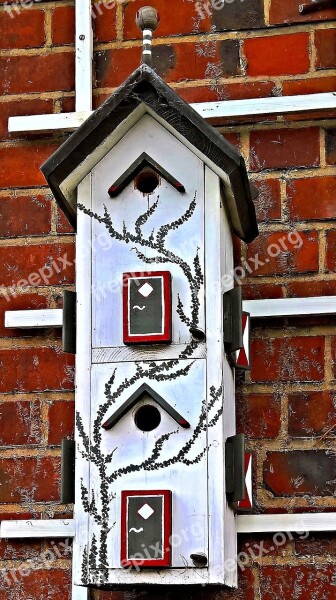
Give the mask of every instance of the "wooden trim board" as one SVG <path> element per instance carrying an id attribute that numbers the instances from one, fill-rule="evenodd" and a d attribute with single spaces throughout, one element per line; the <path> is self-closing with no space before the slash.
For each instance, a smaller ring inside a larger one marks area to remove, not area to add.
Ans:
<path id="1" fill-rule="evenodd" d="M 243 310 L 250 313 L 251 318 L 282 317 L 313 315 L 329 315 L 336 314 L 336 296 L 327 296 L 323 297 L 299 298 L 292 298 L 264 300 L 252 300 L 243 302 Z M 5 327 L 12 328 L 23 328 L 62 327 L 62 309 L 49 309 L 45 310 L 5 311 Z M 110 360 L 109 352 L 113 352 L 113 349 L 104 349 L 104 351 L 95 351 L 94 358 L 94 362 L 102 362 Z M 106 358 L 103 352 L 107 353 Z"/>
<path id="2" fill-rule="evenodd" d="M 210 119 L 213 124 L 224 118 L 237 117 L 249 117 L 261 115 L 281 115 L 289 113 L 295 113 L 326 110 L 334 110 L 336 106 L 336 92 L 293 96 L 252 99 L 197 103 L 192 103 L 191 106 L 205 119 Z M 90 109 L 80 109 L 76 112 L 59 114 L 24 116 L 14 116 L 9 118 L 8 125 L 8 131 L 12 133 L 61 131 L 65 132 L 77 129 L 92 113 Z"/>
<path id="3" fill-rule="evenodd" d="M 238 534 L 254 533 L 283 532 L 301 532 L 305 531 L 316 532 L 331 532 L 336 531 L 336 512 L 328 513 L 306 513 L 290 514 L 236 515 L 236 521 Z M 37 538 L 61 538 L 74 537 L 75 533 L 75 522 L 73 519 L 65 520 L 58 520 L 16 520 L 2 521 L 0 527 L 0 539 Z"/>

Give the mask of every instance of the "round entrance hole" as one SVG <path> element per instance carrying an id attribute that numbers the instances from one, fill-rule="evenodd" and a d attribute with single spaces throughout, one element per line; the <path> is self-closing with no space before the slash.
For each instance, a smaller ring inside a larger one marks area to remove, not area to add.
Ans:
<path id="1" fill-rule="evenodd" d="M 160 179 L 156 172 L 150 169 L 146 169 L 139 173 L 135 179 L 134 183 L 137 190 L 144 194 L 149 194 L 153 193 L 160 183 Z"/>
<path id="2" fill-rule="evenodd" d="M 134 416 L 134 420 L 136 425 L 141 431 L 146 432 L 152 431 L 158 427 L 161 421 L 161 416 L 159 410 L 155 406 L 151 405 L 142 405 L 136 412 Z"/>

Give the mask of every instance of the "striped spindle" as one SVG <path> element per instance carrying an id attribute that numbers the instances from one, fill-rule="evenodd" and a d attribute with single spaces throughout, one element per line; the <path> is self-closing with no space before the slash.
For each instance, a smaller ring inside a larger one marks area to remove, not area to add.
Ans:
<path id="1" fill-rule="evenodd" d="M 140 9 L 137 13 L 136 18 L 136 23 L 137 25 L 143 33 L 143 42 L 142 63 L 147 65 L 152 66 L 152 45 L 153 31 L 155 31 L 158 26 L 159 22 L 159 16 L 155 8 L 147 6 Z"/>

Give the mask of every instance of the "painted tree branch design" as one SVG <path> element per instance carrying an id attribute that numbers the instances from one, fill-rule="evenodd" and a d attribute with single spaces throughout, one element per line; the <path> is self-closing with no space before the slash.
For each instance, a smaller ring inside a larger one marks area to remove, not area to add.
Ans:
<path id="1" fill-rule="evenodd" d="M 99 509 L 94 493 L 89 491 L 82 482 L 81 491 L 81 498 L 84 509 L 99 527 L 99 541 L 93 533 L 89 552 L 85 552 L 82 565 L 83 583 L 86 583 L 88 567 L 99 572 L 100 582 L 104 583 L 108 577 L 107 540 L 110 529 L 109 516 L 111 501 L 114 497 L 110 490 L 114 482 L 125 475 L 134 472 L 145 472 L 163 469 L 179 462 L 189 466 L 200 461 L 209 449 L 205 446 L 197 456 L 193 456 L 192 451 L 198 438 L 210 427 L 214 427 L 222 413 L 222 388 L 211 388 L 209 401 L 204 398 L 198 421 L 189 440 L 179 449 L 175 455 L 166 460 L 162 460 L 162 453 L 169 439 L 177 435 L 178 429 L 161 436 L 157 439 L 149 456 L 141 462 L 128 465 L 122 468 L 111 470 L 114 456 L 114 452 L 107 455 L 101 451 L 102 427 L 107 411 L 127 389 L 146 378 L 157 382 L 186 377 L 193 365 L 192 357 L 200 342 L 192 338 L 175 359 L 135 364 L 132 376 L 123 380 L 120 384 L 116 385 L 117 368 L 115 368 L 109 380 L 105 385 L 105 401 L 99 408 L 94 420 L 92 438 L 85 432 L 81 415 L 77 412 L 76 417 L 77 430 L 83 446 L 79 450 L 83 458 L 95 465 L 99 475 L 101 508 Z M 170 232 L 179 228 L 193 216 L 196 206 L 196 194 L 183 214 L 175 220 L 159 227 L 156 233 L 153 229 L 148 237 L 144 235 L 143 228 L 157 209 L 159 198 L 142 214 L 135 220 L 134 231 L 130 231 L 123 221 L 121 232 L 116 229 L 105 205 L 103 217 L 79 204 L 78 208 L 87 215 L 105 226 L 111 237 L 119 242 L 132 245 L 131 249 L 144 264 L 175 264 L 181 269 L 188 283 L 190 294 L 189 318 L 180 297 L 178 297 L 177 312 L 181 321 L 189 327 L 198 325 L 200 305 L 199 296 L 204 279 L 202 271 L 198 247 L 193 260 L 193 268 L 181 257 L 167 248 L 167 239 Z M 144 254 L 145 248 L 155 252 L 154 257 L 149 257 Z"/>

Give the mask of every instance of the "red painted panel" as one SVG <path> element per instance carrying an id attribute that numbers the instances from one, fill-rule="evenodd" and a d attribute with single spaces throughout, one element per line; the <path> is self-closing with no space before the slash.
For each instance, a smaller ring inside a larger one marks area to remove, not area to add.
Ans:
<path id="1" fill-rule="evenodd" d="M 135 566 L 144 568 L 153 567 L 167 567 L 171 566 L 171 544 L 170 544 L 172 524 L 172 495 L 171 491 L 165 490 L 156 490 L 152 491 L 122 491 L 121 510 L 121 565 L 124 567 Z M 143 527 L 136 529 L 132 524 L 130 510 L 130 499 L 140 499 L 140 505 L 144 506 L 135 512 L 140 515 L 141 521 L 144 525 L 150 518 L 155 520 L 159 519 L 161 543 L 158 548 L 148 544 L 148 537 Z M 132 531 L 138 534 L 144 533 L 139 542 L 141 549 L 137 556 L 132 557 L 129 548 L 130 544 L 129 539 L 129 535 Z M 156 514 L 150 504 L 151 500 L 157 502 L 161 497 L 162 503 L 160 515 Z M 154 549 L 154 554 L 161 554 L 156 558 L 152 557 L 149 551 Z M 141 513 L 142 509 L 146 512 Z"/>
<path id="2" fill-rule="evenodd" d="M 125 344 L 163 343 L 167 343 L 171 342 L 171 320 L 172 309 L 171 286 L 171 274 L 167 271 L 151 272 L 123 273 L 123 340 Z M 133 304 L 134 297 L 132 284 L 136 285 L 138 289 L 141 306 L 137 303 Z M 154 288 L 161 284 L 161 295 L 158 299 L 158 289 L 154 290 L 150 283 L 151 279 Z M 161 312 L 161 319 L 158 319 L 158 312 Z M 154 303 L 152 299 L 155 293 L 156 299 Z M 141 326 L 141 318 L 143 316 L 143 326 Z M 146 322 L 149 328 L 146 331 Z"/>

